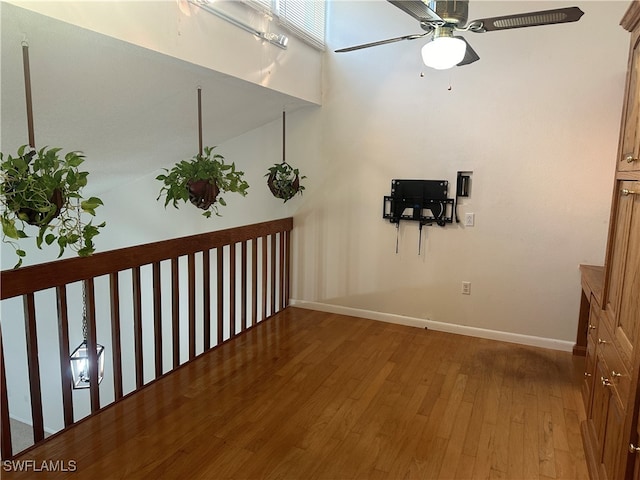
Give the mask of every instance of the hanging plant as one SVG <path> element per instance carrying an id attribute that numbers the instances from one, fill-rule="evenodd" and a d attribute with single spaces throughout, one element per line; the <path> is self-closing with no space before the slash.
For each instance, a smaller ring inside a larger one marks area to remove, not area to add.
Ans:
<path id="1" fill-rule="evenodd" d="M 81 213 L 95 214 L 95 209 L 103 203 L 98 197 L 91 197 L 85 200 L 81 193 L 87 182 L 88 172 L 79 171 L 79 167 L 85 160 L 81 152 L 69 152 L 62 159 L 59 154 L 62 148 L 51 148 L 45 147 L 36 151 L 25 145 L 18 149 L 17 156 L 8 155 L 6 159 L 0 152 L 1 169 L 0 202 L 3 208 L 0 220 L 2 227 L 3 242 L 10 244 L 14 249 L 19 259 L 14 268 L 20 267 L 26 252 L 18 246 L 17 240 L 29 237 L 25 230 L 28 225 L 38 228 L 38 232 L 35 238 L 36 246 L 41 250 L 43 242 L 48 245 L 55 243 L 59 246 L 59 258 L 68 247 L 77 252 L 79 256 L 88 256 L 95 251 L 93 239 L 106 224 L 93 225 L 91 221 L 87 223 L 82 221 Z"/>
<path id="2" fill-rule="evenodd" d="M 299 182 L 307 176 L 300 176 L 299 169 L 294 168 L 284 161 L 283 163 L 275 164 L 267 170 L 270 172 L 266 174 L 268 187 L 274 197 L 282 199 L 286 202 L 299 193 L 302 195 L 302 191 L 306 188 Z"/>
<path id="3" fill-rule="evenodd" d="M 168 173 L 159 175 L 155 178 L 164 183 L 156 200 L 165 195 L 165 208 L 170 202 L 176 209 L 180 200 L 191 203 L 204 211 L 203 215 L 208 218 L 214 213 L 219 217 L 218 205 L 227 206 L 220 193 L 233 192 L 246 196 L 249 185 L 243 178 L 244 172 L 236 170 L 234 163 L 226 164 L 223 155 L 213 153 L 214 147 L 204 147 L 204 154 L 197 154 L 189 160 L 180 161 L 170 170 L 164 169 Z"/>
<path id="4" fill-rule="evenodd" d="M 285 203 L 292 198 L 298 193 L 302 194 L 304 187 L 300 184 L 300 180 L 307 177 L 299 175 L 299 169 L 293 167 L 286 162 L 285 158 L 286 136 L 285 138 L 286 126 L 286 114 L 283 110 L 282 117 L 282 162 L 275 164 L 268 169 L 268 173 L 264 176 L 268 177 L 267 181 L 267 185 L 274 197 L 283 199 Z"/>
<path id="5" fill-rule="evenodd" d="M 28 44 L 24 40 L 22 47 L 29 144 L 19 147 L 16 156 L 8 155 L 6 159 L 0 151 L 0 202 L 1 208 L 0 221 L 2 228 L 2 241 L 12 246 L 18 258 L 15 268 L 21 267 L 26 252 L 18 246 L 18 240 L 28 238 L 25 228 L 29 225 L 37 228 L 36 245 L 41 250 L 43 242 L 49 245 L 57 243 L 60 257 L 68 247 L 77 252 L 79 256 L 88 256 L 95 251 L 93 239 L 106 224 L 93 225 L 91 221 L 87 223 L 82 220 L 82 213 L 95 214 L 95 209 L 104 203 L 98 198 L 94 197 L 84 200 L 82 196 L 82 190 L 87 184 L 88 172 L 79 171 L 79 167 L 85 160 L 81 152 L 71 151 L 61 158 L 59 152 L 63 149 L 46 147 L 35 150 L 35 141 L 28 48 Z"/>

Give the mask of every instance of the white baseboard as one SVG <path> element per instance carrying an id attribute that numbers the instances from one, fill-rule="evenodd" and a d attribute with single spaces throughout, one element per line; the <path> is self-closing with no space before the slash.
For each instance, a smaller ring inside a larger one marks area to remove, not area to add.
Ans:
<path id="1" fill-rule="evenodd" d="M 10 414 L 9 417 L 10 419 L 21 423 L 29 427 L 33 427 L 31 419 L 27 419 Z M 56 430 L 44 426 L 43 428 L 44 432 L 50 435 L 56 433 Z"/>
<path id="2" fill-rule="evenodd" d="M 492 330 L 468 326 L 444 323 L 431 320 L 373 311 L 323 303 L 303 301 L 292 299 L 289 305 L 297 307 L 363 318 L 397 324 L 463 335 L 501 341 L 562 351 L 572 352 L 574 346 L 573 342 Z"/>

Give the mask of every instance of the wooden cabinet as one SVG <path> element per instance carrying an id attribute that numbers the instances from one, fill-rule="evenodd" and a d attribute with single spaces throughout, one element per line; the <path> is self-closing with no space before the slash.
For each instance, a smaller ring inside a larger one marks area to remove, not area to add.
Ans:
<path id="1" fill-rule="evenodd" d="M 634 0 L 620 24 L 631 33 L 628 71 L 613 192 L 601 304 L 592 300 L 589 316 L 589 330 L 587 334 L 585 373 L 582 389 L 588 419 L 581 425 L 587 461 L 592 479 L 607 480 L 634 478 L 640 480 L 640 449 L 630 448 L 638 445 L 640 432 L 640 391 L 638 387 L 640 363 L 640 125 L 640 0 Z"/>

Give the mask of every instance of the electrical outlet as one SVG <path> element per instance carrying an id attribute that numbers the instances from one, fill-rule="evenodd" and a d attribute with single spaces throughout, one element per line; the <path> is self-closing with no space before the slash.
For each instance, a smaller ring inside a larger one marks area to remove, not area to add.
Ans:
<path id="1" fill-rule="evenodd" d="M 475 214 L 473 213 L 466 213 L 465 216 L 465 226 L 469 227 L 473 227 L 475 222 Z"/>
<path id="2" fill-rule="evenodd" d="M 470 295 L 471 293 L 471 282 L 467 281 L 463 281 L 462 284 L 462 286 L 461 293 L 465 295 Z"/>

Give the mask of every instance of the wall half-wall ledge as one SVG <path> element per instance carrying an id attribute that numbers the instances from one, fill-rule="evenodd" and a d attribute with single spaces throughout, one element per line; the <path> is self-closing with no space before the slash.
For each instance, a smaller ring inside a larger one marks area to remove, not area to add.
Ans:
<path id="1" fill-rule="evenodd" d="M 438 331 L 494 340 L 569 352 L 573 350 L 574 342 L 560 340 L 486 329 L 468 326 L 444 323 L 431 320 L 386 313 L 317 302 L 313 302 L 291 299 L 289 305 L 293 306 L 326 312 L 359 317 L 368 319 L 421 328 L 426 328 Z"/>

